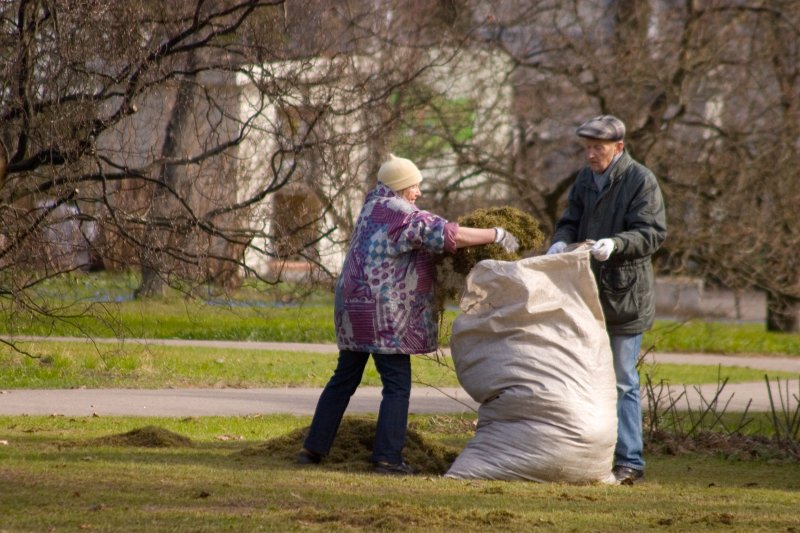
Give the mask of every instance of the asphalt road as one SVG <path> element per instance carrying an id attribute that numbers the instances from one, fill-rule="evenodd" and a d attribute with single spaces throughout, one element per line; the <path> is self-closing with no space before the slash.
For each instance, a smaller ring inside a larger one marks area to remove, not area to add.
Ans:
<path id="1" fill-rule="evenodd" d="M 321 390 L 316 388 L 226 389 L 83 389 L 51 390 L 10 389 L 0 391 L 0 415 L 120 416 L 154 416 L 177 417 L 200 416 L 237 416 L 280 413 L 311 415 Z M 726 385 L 717 398 L 717 386 L 656 388 L 662 407 L 674 401 L 678 407 L 701 408 L 716 398 L 718 412 L 724 408 L 730 411 L 770 411 L 770 391 L 763 380 L 758 382 Z M 780 412 L 782 400 L 792 411 L 800 396 L 800 358 L 754 357 L 723 356 L 719 355 L 654 353 L 648 356 L 651 362 L 662 363 L 740 366 L 771 371 L 781 370 L 796 373 L 799 378 L 780 382 L 780 394 L 777 383 L 773 379 L 771 389 L 773 402 Z M 459 413 L 475 409 L 479 406 L 460 388 L 435 388 L 416 386 L 412 389 L 410 412 L 415 413 Z M 334 345 L 285 343 L 125 339 L 125 343 L 210 346 L 237 349 L 287 350 L 334 354 L 338 351 Z M 381 395 L 379 387 L 360 387 L 352 398 L 348 413 L 377 413 Z M 50 338 L 61 341 L 74 339 Z"/>

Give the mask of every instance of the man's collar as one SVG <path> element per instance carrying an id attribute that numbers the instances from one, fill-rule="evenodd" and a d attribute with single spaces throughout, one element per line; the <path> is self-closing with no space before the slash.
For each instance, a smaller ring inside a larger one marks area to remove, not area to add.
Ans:
<path id="1" fill-rule="evenodd" d="M 593 171 L 593 175 L 597 178 L 605 176 L 609 176 L 611 172 L 617 163 L 624 153 L 624 150 L 618 154 L 614 157 L 608 166 L 603 172 L 598 174 Z"/>

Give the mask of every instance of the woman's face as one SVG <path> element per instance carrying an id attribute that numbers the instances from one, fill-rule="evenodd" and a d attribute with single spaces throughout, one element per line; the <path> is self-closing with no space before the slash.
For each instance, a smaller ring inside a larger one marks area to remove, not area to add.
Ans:
<path id="1" fill-rule="evenodd" d="M 421 191 L 418 184 L 416 184 L 399 191 L 399 195 L 410 203 L 414 204 L 417 198 L 421 196 Z"/>

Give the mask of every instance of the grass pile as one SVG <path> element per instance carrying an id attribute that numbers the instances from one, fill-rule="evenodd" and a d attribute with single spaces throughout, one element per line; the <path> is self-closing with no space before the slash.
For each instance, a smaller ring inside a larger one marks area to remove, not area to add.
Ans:
<path id="1" fill-rule="evenodd" d="M 158 448 L 192 447 L 194 444 L 191 439 L 178 433 L 163 428 L 158 426 L 150 425 L 144 427 L 134 429 L 125 433 L 96 438 L 89 444 L 100 446 L 135 447 Z"/>
<path id="2" fill-rule="evenodd" d="M 372 417 L 344 417 L 340 426 L 330 453 L 320 466 L 327 469 L 345 472 L 367 472 L 372 470 L 370 458 L 376 430 L 376 420 Z M 458 449 L 431 441 L 412 428 L 408 428 L 406 443 L 403 453 L 405 461 L 412 465 L 421 475 L 441 475 L 446 472 L 459 453 Z M 268 440 L 262 444 L 242 450 L 241 454 L 247 456 L 264 456 L 290 462 L 294 462 L 308 432 L 308 426 L 291 431 L 285 435 Z"/>
<path id="3" fill-rule="evenodd" d="M 540 249 L 544 242 L 545 237 L 539 226 L 538 221 L 528 214 L 516 208 L 508 206 L 478 209 L 457 219 L 459 224 L 467 227 L 484 228 L 503 227 L 517 238 L 519 245 L 519 250 L 515 253 L 508 253 L 498 244 L 465 248 L 459 249 L 453 257 L 453 272 L 466 276 L 473 267 L 480 261 L 488 259 L 511 261 L 517 260 L 523 257 L 529 252 Z"/>
<path id="4" fill-rule="evenodd" d="M 738 432 L 702 431 L 689 437 L 663 430 L 654 430 L 645 435 L 645 449 L 648 456 L 706 455 L 734 461 L 753 461 L 766 460 L 773 464 L 796 462 L 800 457 L 800 451 L 792 444 L 760 434 L 745 434 Z M 469 418 L 435 415 L 422 417 L 413 417 L 408 428 L 404 457 L 422 475 L 444 475 L 474 431 L 474 421 Z M 370 457 L 376 430 L 375 416 L 347 416 L 343 419 L 330 453 L 324 460 L 322 468 L 339 472 L 361 473 L 371 471 Z M 73 442 L 71 446 L 98 446 L 146 448 L 191 448 L 197 446 L 192 439 L 182 434 L 157 425 L 149 425 L 124 432 Z M 235 453 L 243 456 L 268 458 L 278 462 L 293 464 L 310 427 L 306 426 L 293 429 L 268 439 L 260 444 L 248 446 Z M 435 434 L 444 440 L 438 441 L 432 439 Z"/>
<path id="5" fill-rule="evenodd" d="M 502 227 L 512 234 L 519 241 L 519 250 L 514 253 L 507 252 L 498 244 L 460 248 L 455 254 L 439 256 L 437 264 L 437 303 L 440 316 L 448 300 L 457 300 L 462 292 L 466 277 L 474 266 L 479 262 L 485 260 L 516 261 L 543 246 L 545 238 L 537 220 L 528 214 L 514 207 L 503 206 L 490 208 L 481 208 L 459 218 L 458 222 L 461 226 L 477 228 L 487 228 Z"/>

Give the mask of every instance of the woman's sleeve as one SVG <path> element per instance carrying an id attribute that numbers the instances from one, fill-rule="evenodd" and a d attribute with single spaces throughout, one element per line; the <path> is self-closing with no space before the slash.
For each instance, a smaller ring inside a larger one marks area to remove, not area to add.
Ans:
<path id="1" fill-rule="evenodd" d="M 416 249 L 426 249 L 434 253 L 454 252 L 456 249 L 455 238 L 458 228 L 458 224 L 449 222 L 443 218 L 426 211 L 419 210 L 409 214 L 401 232 L 397 232 L 394 241 L 400 253 Z"/>
<path id="2" fill-rule="evenodd" d="M 459 228 L 459 224 L 454 222 L 449 222 L 445 224 L 444 251 L 448 253 L 455 253 L 457 249 L 456 242 L 456 236 Z"/>

